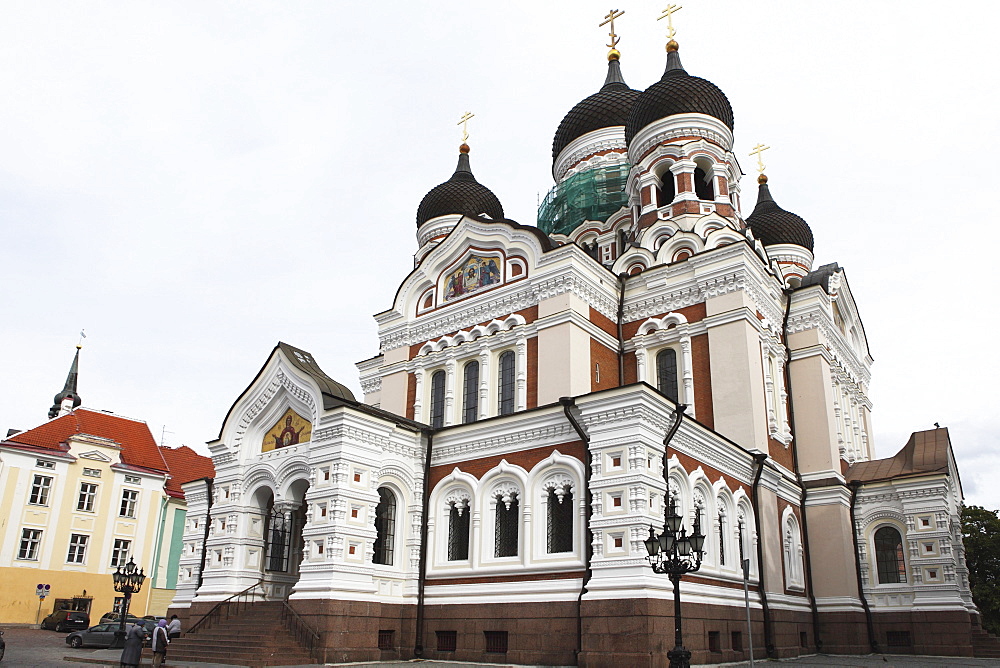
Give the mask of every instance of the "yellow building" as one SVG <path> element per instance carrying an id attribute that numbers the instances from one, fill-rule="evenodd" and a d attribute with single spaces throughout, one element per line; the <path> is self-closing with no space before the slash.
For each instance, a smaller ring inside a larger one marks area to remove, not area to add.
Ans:
<path id="1" fill-rule="evenodd" d="M 114 591 L 112 573 L 131 558 L 148 576 L 140 592 L 132 597 L 131 613 L 163 615 L 174 593 L 186 508 L 180 484 L 215 474 L 210 460 L 186 448 L 172 449 L 158 447 L 146 423 L 102 411 L 78 408 L 79 397 L 75 395 L 75 360 L 66 389 L 57 396 L 51 421 L 33 429 L 8 435 L 0 447 L 0 624 L 34 624 L 56 609 L 71 608 L 89 612 L 92 624 L 121 603 L 120 594 Z M 35 586 L 49 584 L 49 596 L 40 603 Z"/>

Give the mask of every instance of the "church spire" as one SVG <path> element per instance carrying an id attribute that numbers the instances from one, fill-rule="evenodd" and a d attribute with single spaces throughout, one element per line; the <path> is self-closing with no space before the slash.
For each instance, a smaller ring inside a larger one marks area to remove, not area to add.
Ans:
<path id="1" fill-rule="evenodd" d="M 69 413 L 72 409 L 81 405 L 82 401 L 77 392 L 78 371 L 79 357 L 82 345 L 78 344 L 76 347 L 76 352 L 64 385 L 63 390 L 54 397 L 54 403 L 47 416 L 51 419 Z"/>

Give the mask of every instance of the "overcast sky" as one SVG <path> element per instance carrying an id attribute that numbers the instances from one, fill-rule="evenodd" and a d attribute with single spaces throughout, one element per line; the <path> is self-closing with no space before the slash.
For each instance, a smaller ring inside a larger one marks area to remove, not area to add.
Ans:
<path id="1" fill-rule="evenodd" d="M 455 170 L 462 112 L 476 113 L 469 127 L 473 172 L 498 195 L 509 218 L 532 225 L 538 200 L 551 186 L 551 139 L 561 118 L 575 103 L 599 89 L 606 71 L 606 2 L 212 2 L 36 2 L 4 2 L 0 23 L 0 238 L 4 267 L 0 300 L 0 429 L 40 425 L 65 378 L 80 328 L 86 328 L 78 388 L 86 406 L 146 420 L 158 440 L 202 448 L 280 339 L 311 352 L 326 372 L 362 397 L 354 364 L 379 352 L 373 314 L 388 308 L 416 250 L 414 214 L 421 197 Z M 781 206 L 806 218 L 816 237 L 816 264 L 840 262 L 858 303 L 875 363 L 871 389 L 877 457 L 892 456 L 915 430 L 949 426 L 968 502 L 999 508 L 996 384 L 1000 368 L 992 346 L 999 319 L 995 275 L 996 179 L 989 166 L 998 153 L 994 2 L 731 2 L 692 0 L 674 17 L 685 69 L 719 84 L 735 108 L 736 153 L 743 166 L 745 215 L 756 201 L 752 146 L 764 141 L 772 194 Z M 618 28 L 624 76 L 631 87 L 644 90 L 663 73 L 666 27 L 653 3 L 621 0 Z"/>

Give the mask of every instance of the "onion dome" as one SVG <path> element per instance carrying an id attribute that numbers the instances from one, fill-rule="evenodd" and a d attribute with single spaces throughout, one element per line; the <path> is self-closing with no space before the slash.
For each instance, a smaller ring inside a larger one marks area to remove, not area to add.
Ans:
<path id="1" fill-rule="evenodd" d="M 664 74 L 660 80 L 648 88 L 639 96 L 632 108 L 626 127 L 626 141 L 630 142 L 638 132 L 653 122 L 673 115 L 689 113 L 699 113 L 714 117 L 722 121 L 731 131 L 734 126 L 734 118 L 732 108 L 727 97 L 716 85 L 705 79 L 689 75 L 684 69 L 681 63 L 676 42 L 672 41 L 668 45 L 668 55 L 666 68 Z"/>
<path id="2" fill-rule="evenodd" d="M 470 147 L 463 143 L 460 148 L 460 154 L 456 170 L 449 180 L 433 188 L 424 196 L 418 208 L 416 220 L 418 228 L 431 219 L 445 215 L 455 215 L 476 216 L 484 214 L 495 220 L 502 219 L 504 215 L 501 203 L 491 190 L 477 181 L 471 171 L 469 156 Z"/>
<path id="3" fill-rule="evenodd" d="M 53 405 L 50 409 L 48 415 L 49 419 L 57 417 L 60 414 L 61 406 L 64 400 L 71 399 L 73 408 L 79 407 L 82 403 L 82 399 L 77 393 L 78 367 L 80 350 L 82 346 L 77 345 L 75 355 L 65 382 L 63 390 L 54 396 Z"/>
<path id="4" fill-rule="evenodd" d="M 812 252 L 814 247 L 814 239 L 810 228 L 804 219 L 793 213 L 784 210 L 777 205 L 770 194 L 766 176 L 762 174 L 758 179 L 759 187 L 757 203 L 752 213 L 745 219 L 756 239 L 760 240 L 764 247 L 785 244 L 801 246 Z"/>
<path id="5" fill-rule="evenodd" d="M 628 87 L 622 76 L 617 51 L 613 51 L 609 56 L 608 71 L 604 85 L 598 92 L 584 99 L 571 109 L 562 120 L 553 139 L 552 155 L 554 161 L 566 146 L 576 139 L 590 132 L 605 128 L 625 125 L 634 102 L 641 93 Z"/>

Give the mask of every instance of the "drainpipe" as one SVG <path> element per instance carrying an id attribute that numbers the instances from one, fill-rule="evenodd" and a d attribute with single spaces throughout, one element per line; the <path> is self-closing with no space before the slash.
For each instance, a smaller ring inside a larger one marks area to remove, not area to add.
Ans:
<path id="1" fill-rule="evenodd" d="M 802 523 L 803 546 L 805 554 L 805 572 L 808 594 L 813 621 L 814 641 L 817 652 L 822 652 L 822 642 L 820 630 L 820 618 L 813 586 L 811 555 L 806 507 L 807 490 L 804 485 L 799 466 L 797 452 L 797 443 L 795 426 L 794 409 L 790 370 L 791 360 L 791 351 L 788 340 L 788 323 L 792 298 L 792 289 L 783 290 L 786 300 L 782 331 L 784 348 L 787 359 L 783 371 L 787 397 L 789 428 L 792 435 L 791 451 L 793 459 L 793 467 L 800 490 L 800 501 L 799 506 Z"/>
<path id="2" fill-rule="evenodd" d="M 421 526 L 418 579 L 418 598 L 415 625 L 416 623 L 414 654 L 415 658 L 420 659 L 423 655 L 424 649 L 423 645 L 425 587 L 427 563 L 428 517 L 429 512 L 431 461 L 433 438 L 434 431 L 428 428 L 422 431 L 427 440 L 426 452 L 424 466 L 422 507 L 423 519 Z"/>
<path id="3" fill-rule="evenodd" d="M 861 486 L 861 482 L 856 480 L 849 483 L 851 491 L 850 511 L 851 527 L 855 559 L 857 584 L 860 598 L 865 613 L 867 630 L 870 646 L 873 653 L 881 653 L 875 632 L 872 613 L 863 589 L 860 561 L 860 555 L 855 512 L 857 494 Z"/>
<path id="4" fill-rule="evenodd" d="M 623 317 L 625 297 L 625 285 L 629 275 L 623 272 L 618 275 L 619 295 L 619 300 L 617 314 L 618 359 L 618 365 L 619 387 L 624 385 L 624 356 Z"/>
<path id="5" fill-rule="evenodd" d="M 664 516 L 665 522 L 670 505 L 669 496 L 670 492 L 669 487 L 669 465 L 668 450 L 669 444 L 679 428 L 686 410 L 687 406 L 683 404 L 677 404 L 674 414 L 674 423 L 668 431 L 663 440 L 664 449 L 663 462 L 663 478 L 666 485 L 665 495 Z"/>
<path id="6" fill-rule="evenodd" d="M 207 554 L 207 542 L 210 534 L 211 514 L 211 509 L 213 504 L 214 490 L 214 478 L 204 478 L 206 483 L 207 497 L 207 505 L 203 538 L 197 588 L 202 586 Z"/>
<path id="7" fill-rule="evenodd" d="M 585 445 L 585 454 L 584 458 L 585 474 L 584 486 L 585 492 L 585 514 L 586 540 L 584 549 L 585 565 L 585 573 L 577 601 L 577 640 L 575 654 L 577 658 L 582 651 L 583 632 L 582 627 L 582 599 L 592 575 L 593 534 L 590 527 L 592 515 L 592 505 L 593 497 L 591 489 L 592 467 L 589 448 L 590 440 L 589 436 L 572 413 L 570 409 L 575 405 L 575 399 L 571 397 L 562 397 L 558 400 L 563 407 L 565 416 Z"/>
<path id="8" fill-rule="evenodd" d="M 758 591 L 762 607 L 765 649 L 769 658 L 777 658 L 773 641 L 772 621 L 766 591 L 765 575 L 766 571 L 763 556 L 763 550 L 759 506 L 759 484 L 765 462 L 768 456 L 764 453 L 755 453 L 753 456 L 754 464 L 756 468 L 752 484 L 751 499 L 753 505 L 755 529 L 758 539 L 756 543 L 756 552 L 758 567 Z"/>
<path id="9" fill-rule="evenodd" d="M 162 544 L 163 532 L 165 524 L 166 508 L 169 498 L 164 492 L 164 497 L 161 502 L 161 504 L 154 548 L 154 553 L 152 565 L 151 582 L 150 588 L 156 588 L 157 575 L 159 571 L 158 566 Z"/>

